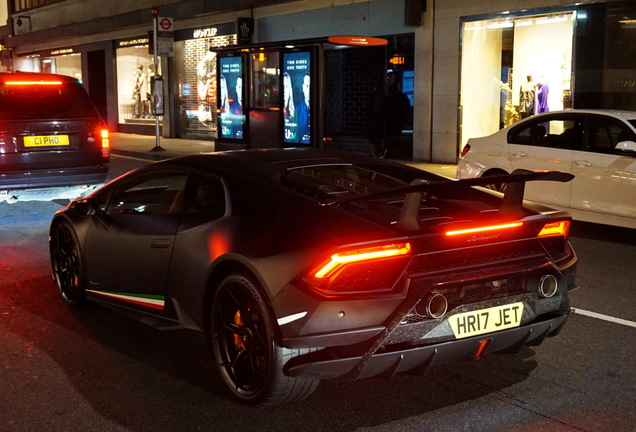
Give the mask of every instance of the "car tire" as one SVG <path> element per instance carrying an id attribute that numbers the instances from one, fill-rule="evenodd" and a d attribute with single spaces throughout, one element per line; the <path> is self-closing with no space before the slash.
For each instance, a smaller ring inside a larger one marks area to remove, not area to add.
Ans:
<path id="1" fill-rule="evenodd" d="M 51 241 L 51 258 L 53 275 L 61 295 L 67 304 L 74 306 L 80 306 L 86 304 L 86 295 L 83 277 L 82 258 L 77 236 L 74 230 L 70 224 L 66 222 L 62 222 L 55 227 L 52 234 Z"/>
<path id="2" fill-rule="evenodd" d="M 251 279 L 240 274 L 233 274 L 223 279 L 215 294 L 212 306 L 210 333 L 212 350 L 223 380 L 236 398 L 249 405 L 270 406 L 301 399 L 308 397 L 317 387 L 320 381 L 308 379 L 296 379 L 283 374 L 283 365 L 291 359 L 311 351 L 307 349 L 287 349 L 276 344 L 274 317 L 259 288 Z"/>

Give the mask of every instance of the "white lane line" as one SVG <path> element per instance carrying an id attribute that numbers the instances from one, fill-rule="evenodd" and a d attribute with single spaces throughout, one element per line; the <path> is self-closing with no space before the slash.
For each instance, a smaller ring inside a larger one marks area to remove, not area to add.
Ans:
<path id="1" fill-rule="evenodd" d="M 636 328 L 636 322 L 626 320 L 614 317 L 593 312 L 575 308 L 574 311 L 579 314 L 599 319 L 627 326 Z"/>

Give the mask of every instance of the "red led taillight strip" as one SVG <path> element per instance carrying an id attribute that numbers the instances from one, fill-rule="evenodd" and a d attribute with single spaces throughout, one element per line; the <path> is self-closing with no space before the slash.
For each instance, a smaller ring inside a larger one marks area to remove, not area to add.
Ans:
<path id="1" fill-rule="evenodd" d="M 552 236 L 556 236 L 560 235 L 568 238 L 570 223 L 570 221 L 559 221 L 557 222 L 547 223 L 539 233 L 539 237 Z"/>
<path id="2" fill-rule="evenodd" d="M 62 81 L 8 81 L 4 83 L 6 84 L 4 85 L 62 85 Z"/>
<path id="3" fill-rule="evenodd" d="M 406 255 L 410 254 L 412 248 L 408 242 L 401 244 L 393 244 L 356 249 L 333 254 L 328 262 L 318 268 L 314 273 L 314 277 L 320 279 L 325 278 L 333 274 L 339 268 L 347 264 Z"/>
<path id="4" fill-rule="evenodd" d="M 519 227 L 524 224 L 520 222 L 516 222 L 514 223 L 502 224 L 498 225 L 478 227 L 471 228 L 459 230 L 447 231 L 445 236 L 451 236 L 481 232 L 490 231 L 497 231 Z"/>

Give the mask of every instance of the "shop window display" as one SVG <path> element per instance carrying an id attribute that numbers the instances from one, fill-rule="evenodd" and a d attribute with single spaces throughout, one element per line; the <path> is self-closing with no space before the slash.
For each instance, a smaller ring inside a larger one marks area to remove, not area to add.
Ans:
<path id="1" fill-rule="evenodd" d="M 468 21 L 463 24 L 462 38 L 461 109 L 461 142 L 463 146 L 469 138 L 489 135 L 500 129 L 532 114 L 562 109 L 570 107 L 572 50 L 575 14 L 570 12 L 476 21 Z"/>
<path id="2" fill-rule="evenodd" d="M 150 84 L 151 78 L 155 75 L 154 66 L 154 57 L 148 53 L 148 45 L 122 48 L 117 50 L 117 72 L 118 94 L 119 123 L 129 123 L 151 124 L 154 119 L 150 107 Z"/>
<path id="3" fill-rule="evenodd" d="M 41 71 L 47 73 L 52 73 L 70 76 L 74 77 L 80 80 L 82 79 L 81 58 L 81 53 L 71 54 L 42 59 L 42 64 Z"/>
<path id="4" fill-rule="evenodd" d="M 179 112 L 178 133 L 180 137 L 186 138 L 209 139 L 215 138 L 218 134 L 218 124 L 216 112 L 217 106 L 217 90 L 216 86 L 217 56 L 211 49 L 236 44 L 236 35 L 222 35 L 208 38 L 193 39 L 175 42 L 175 63 L 177 68 L 178 84 L 178 100 Z"/>

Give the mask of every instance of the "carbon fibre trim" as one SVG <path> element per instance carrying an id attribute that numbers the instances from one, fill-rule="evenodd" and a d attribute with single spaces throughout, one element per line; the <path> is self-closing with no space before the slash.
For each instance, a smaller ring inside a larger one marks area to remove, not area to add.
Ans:
<path id="1" fill-rule="evenodd" d="M 397 373 L 414 372 L 424 373 L 429 367 L 466 359 L 475 358 L 483 340 L 490 339 L 489 343 L 482 354 L 512 350 L 516 351 L 527 345 L 535 346 L 541 344 L 545 338 L 558 333 L 570 314 L 570 310 L 559 316 L 520 327 L 486 335 L 407 349 L 393 351 L 377 352 L 366 360 L 363 367 L 359 367 L 363 362 L 363 356 L 353 356 L 345 358 L 327 358 L 319 351 L 292 359 L 284 367 L 285 374 L 297 378 L 332 379 L 336 378 L 361 379 L 382 376 L 391 376 Z"/>

